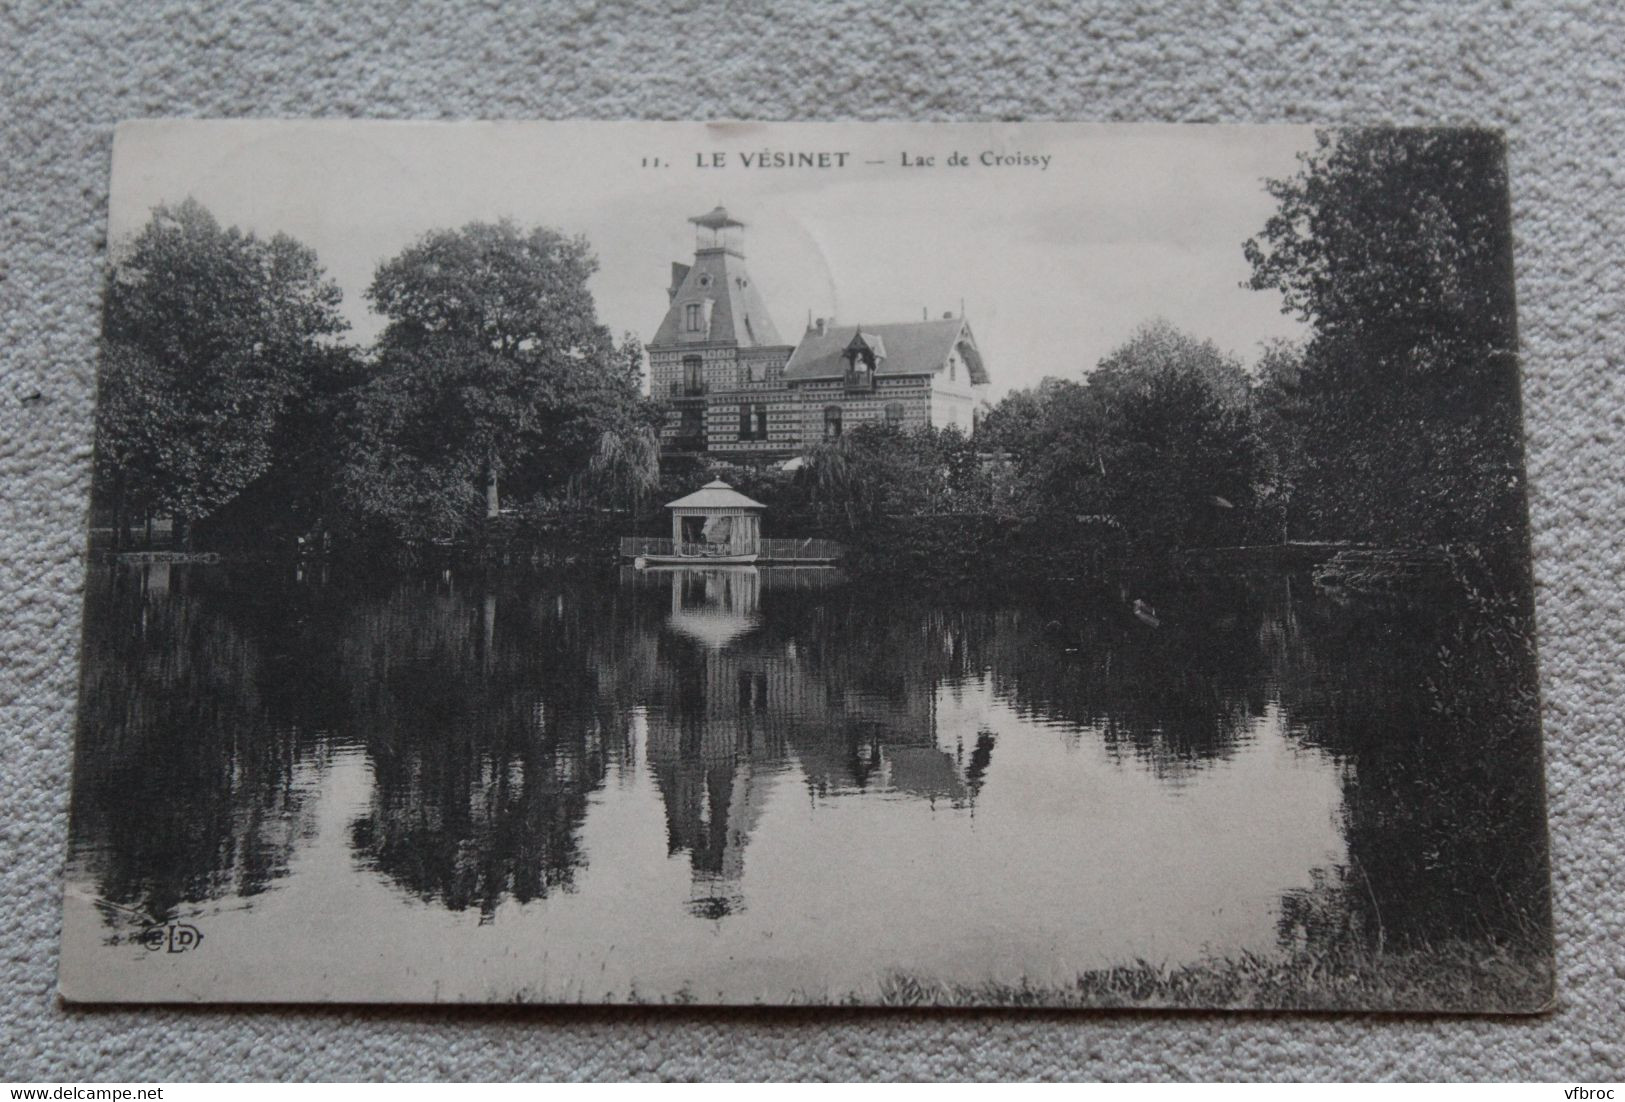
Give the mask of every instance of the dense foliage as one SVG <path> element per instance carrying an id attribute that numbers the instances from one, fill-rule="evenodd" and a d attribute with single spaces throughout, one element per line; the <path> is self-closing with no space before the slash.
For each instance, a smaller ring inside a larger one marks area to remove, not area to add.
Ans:
<path id="1" fill-rule="evenodd" d="M 338 292 L 303 245 L 222 229 L 198 203 L 159 209 L 111 270 L 98 431 L 98 492 L 119 518 L 170 514 L 222 540 L 227 532 L 335 535 L 348 542 L 459 542 L 518 525 L 563 532 L 567 512 L 624 517 L 623 530 L 654 531 L 658 504 L 719 476 L 770 506 L 769 534 L 832 535 L 850 542 L 862 563 L 913 569 L 921 559 L 971 573 L 993 560 L 1053 573 L 1103 545 L 1143 552 L 1301 540 L 1478 545 L 1516 561 L 1524 542 L 1515 340 L 1503 152 L 1498 138 L 1477 132 L 1372 130 L 1323 134 L 1294 177 L 1265 183 L 1279 209 L 1244 247 L 1254 288 L 1273 292 L 1311 327 L 1303 344 L 1269 344 L 1251 364 L 1155 319 L 1094 366 L 1004 396 L 975 432 L 866 425 L 806 450 L 796 472 L 661 458 L 661 406 L 642 395 L 643 349 L 630 334 L 617 344 L 598 320 L 588 282 L 598 265 L 585 239 L 500 221 L 431 232 L 379 266 L 366 297 L 388 324 L 368 350 L 343 346 Z"/>
<path id="2" fill-rule="evenodd" d="M 1292 534 L 1386 542 L 1471 542 L 1521 548 L 1524 536 L 1511 245 L 1502 141 L 1494 134 L 1473 131 L 1376 129 L 1323 134 L 1295 177 L 1267 184 L 1280 205 L 1261 233 L 1244 247 L 1253 267 L 1252 287 L 1281 291 L 1285 307 L 1311 323 L 1312 335 L 1295 370 L 1268 372 L 1263 389 L 1273 415 L 1295 424 L 1297 452 L 1286 449 L 1294 500 Z"/>
<path id="3" fill-rule="evenodd" d="M 432 233 L 379 268 L 367 297 L 389 322 L 377 345 L 373 377 L 357 396 L 353 431 L 340 486 L 353 515 L 368 519 L 400 539 L 453 538 L 500 514 L 504 488 L 509 499 L 556 498 L 578 488 L 589 470 L 612 495 L 636 497 L 646 486 L 656 410 L 640 396 L 641 350 L 632 342 L 618 350 L 597 318 L 587 281 L 597 267 L 586 241 L 540 227 L 526 232 L 506 221 Z"/>
<path id="4" fill-rule="evenodd" d="M 1081 383 L 1049 379 L 1036 388 L 1011 395 L 988 419 L 987 444 L 1008 450 L 1016 459 L 1019 511 L 1034 517 L 1077 521 L 1094 517 L 1125 529 L 1135 542 L 1154 547 L 1241 542 L 1247 535 L 1262 458 L 1247 378 L 1238 361 L 1160 321 L 1153 321 L 1111 354 Z"/>
<path id="5" fill-rule="evenodd" d="M 276 443 L 286 417 L 323 386 L 335 366 L 331 341 L 347 328 L 338 310 L 341 295 L 310 250 L 282 234 L 267 240 L 220 226 L 202 205 L 190 200 L 173 207 L 162 206 L 110 267 L 104 310 L 104 343 L 96 428 L 97 481 L 120 530 L 127 520 L 159 514 L 175 518 L 181 531 L 217 512 L 271 472 L 279 458 Z"/>
<path id="6" fill-rule="evenodd" d="M 162 207 L 118 256 L 109 271 L 97 430 L 98 506 L 119 540 L 142 518 L 173 517 L 188 540 L 195 531 L 211 545 L 290 546 L 300 538 L 406 541 L 464 538 L 509 502 L 534 506 L 566 499 L 638 507 L 658 479 L 658 408 L 641 395 L 642 347 L 629 335 L 618 347 L 597 320 L 587 282 L 597 264 L 584 240 L 497 222 L 432 233 L 379 267 L 368 297 L 389 323 L 372 349 L 345 346 L 339 292 L 309 249 L 282 235 L 266 240 L 220 225 L 201 204 Z"/>

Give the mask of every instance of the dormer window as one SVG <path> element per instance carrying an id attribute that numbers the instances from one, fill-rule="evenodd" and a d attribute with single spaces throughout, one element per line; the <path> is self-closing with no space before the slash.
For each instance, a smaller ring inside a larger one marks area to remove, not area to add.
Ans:
<path id="1" fill-rule="evenodd" d="M 703 323 L 703 311 L 700 303 L 692 303 L 685 306 L 685 329 L 689 332 L 701 332 Z"/>
<path id="2" fill-rule="evenodd" d="M 848 389 L 874 389 L 877 384 L 876 376 L 879 365 L 885 356 L 884 346 L 879 337 L 858 332 L 844 350 L 843 355 L 847 365 L 845 382 Z"/>

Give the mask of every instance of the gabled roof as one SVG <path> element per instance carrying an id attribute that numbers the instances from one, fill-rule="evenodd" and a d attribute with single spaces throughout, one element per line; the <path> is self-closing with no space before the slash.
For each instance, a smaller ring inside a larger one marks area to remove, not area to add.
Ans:
<path id="1" fill-rule="evenodd" d="M 736 491 L 725 482 L 719 479 L 707 484 L 699 490 L 684 497 L 668 503 L 666 508 L 707 508 L 718 509 L 749 508 L 766 509 L 765 505 L 755 501 Z"/>
<path id="2" fill-rule="evenodd" d="M 859 339 L 877 353 L 877 375 L 910 375 L 933 374 L 945 367 L 950 354 L 958 347 L 973 384 L 983 384 L 989 380 L 964 318 L 948 318 L 927 321 L 856 326 L 830 325 L 820 334 L 815 328 L 806 331 L 784 370 L 784 379 L 791 381 L 844 376 L 846 369 L 845 349 Z"/>
<path id="3" fill-rule="evenodd" d="M 887 354 L 883 338 L 879 334 L 872 332 L 865 333 L 860 329 L 854 333 L 853 337 L 846 347 L 847 351 L 868 349 L 877 361 L 883 360 Z"/>

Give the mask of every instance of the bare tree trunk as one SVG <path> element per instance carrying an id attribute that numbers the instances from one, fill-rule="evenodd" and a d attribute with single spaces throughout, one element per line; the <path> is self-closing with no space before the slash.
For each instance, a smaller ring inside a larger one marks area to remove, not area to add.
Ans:
<path id="1" fill-rule="evenodd" d="M 488 590 L 484 596 L 482 608 L 482 625 L 483 631 L 481 653 L 482 666 L 485 672 L 489 673 L 494 665 L 493 647 L 497 605 L 496 594 Z"/>
<path id="2" fill-rule="evenodd" d="M 127 535 L 125 529 L 127 522 L 124 512 L 124 476 L 122 468 L 119 468 L 114 480 L 113 503 L 113 545 L 112 550 L 115 555 L 122 551 Z"/>
<path id="3" fill-rule="evenodd" d="M 487 471 L 486 496 L 486 516 L 487 520 L 496 519 L 500 514 L 500 503 L 497 474 L 494 461 L 488 458 Z"/>

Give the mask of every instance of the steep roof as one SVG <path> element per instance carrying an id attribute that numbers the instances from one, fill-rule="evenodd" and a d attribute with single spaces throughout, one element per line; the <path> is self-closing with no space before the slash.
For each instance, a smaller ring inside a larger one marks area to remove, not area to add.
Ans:
<path id="1" fill-rule="evenodd" d="M 767 507 L 749 498 L 735 490 L 725 482 L 719 479 L 707 484 L 699 490 L 684 497 L 668 503 L 666 508 L 752 508 L 763 509 Z"/>
<path id="2" fill-rule="evenodd" d="M 784 378 L 791 381 L 842 376 L 846 369 L 845 350 L 859 339 L 880 357 L 876 371 L 877 375 L 908 375 L 931 374 L 943 369 L 951 352 L 959 348 L 972 383 L 983 384 L 989 380 L 964 318 L 951 318 L 877 325 L 828 325 L 823 332 L 809 328 L 795 349 L 785 369 Z"/>
<path id="3" fill-rule="evenodd" d="M 735 344 L 741 347 L 780 346 L 784 344 L 769 314 L 763 297 L 745 267 L 743 255 L 730 245 L 698 248 L 691 266 L 673 262 L 669 309 L 649 345 L 658 348 L 680 347 L 686 344 Z M 699 333 L 688 332 L 684 325 L 685 307 L 696 302 L 709 308 L 705 328 Z"/>

